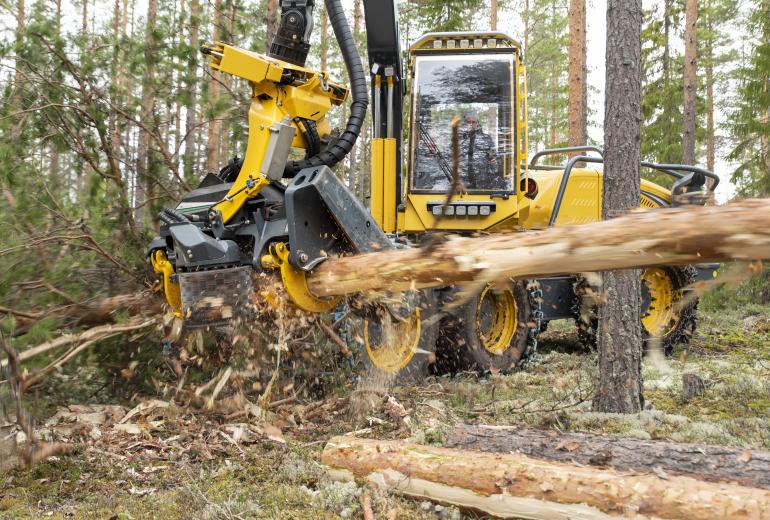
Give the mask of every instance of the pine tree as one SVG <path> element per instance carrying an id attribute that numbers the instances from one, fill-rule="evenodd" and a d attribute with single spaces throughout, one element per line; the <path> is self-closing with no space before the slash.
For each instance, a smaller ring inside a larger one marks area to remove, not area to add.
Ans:
<path id="1" fill-rule="evenodd" d="M 697 44 L 697 26 L 698 12 L 696 0 L 686 0 L 685 19 L 685 39 L 683 114 L 683 150 L 682 163 L 687 164 L 695 164 L 696 119 L 696 108 L 697 66 L 696 62 Z"/>
<path id="2" fill-rule="evenodd" d="M 747 27 L 749 32 L 745 41 L 755 42 L 744 64 L 737 72 L 740 83 L 737 106 L 732 115 L 731 135 L 736 143 L 728 158 L 740 163 L 731 177 L 740 194 L 754 196 L 770 196 L 770 0 L 760 0 L 747 16 Z"/>
<path id="3" fill-rule="evenodd" d="M 586 53 L 586 9 L 585 0 L 570 0 L 569 13 L 569 40 L 568 121 L 568 146 L 578 146 L 587 144 L 587 76 Z"/>
<path id="4" fill-rule="evenodd" d="M 567 137 L 568 79 L 568 37 L 567 0 L 529 0 L 524 14 L 525 20 L 525 55 L 527 59 L 529 120 L 529 142 L 531 148 L 552 147 L 564 145 Z"/>
<path id="5" fill-rule="evenodd" d="M 609 0 L 607 11 L 607 32 L 605 112 L 605 165 L 603 182 L 602 218 L 613 218 L 638 206 L 640 194 L 641 54 L 640 38 L 642 19 L 642 0 Z M 593 401 L 593 408 L 599 412 L 638 413 L 643 406 L 641 363 L 642 355 L 642 335 L 640 317 L 640 303 L 641 285 L 639 272 L 635 270 L 603 272 L 603 288 L 607 300 L 600 306 L 598 334 L 599 370 L 596 394 Z"/>

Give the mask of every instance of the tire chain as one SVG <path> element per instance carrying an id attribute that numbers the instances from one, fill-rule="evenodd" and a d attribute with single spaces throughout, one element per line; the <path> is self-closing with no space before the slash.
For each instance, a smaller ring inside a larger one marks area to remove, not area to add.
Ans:
<path id="1" fill-rule="evenodd" d="M 528 320 L 528 323 L 534 322 L 534 326 L 529 327 L 527 335 L 527 345 L 525 351 L 521 357 L 518 366 L 525 369 L 529 367 L 536 358 L 540 333 L 542 328 L 542 323 L 544 316 L 542 309 L 543 299 L 543 292 L 537 280 L 527 280 L 527 289 L 530 306 L 535 311 L 532 311 L 532 320 Z"/>

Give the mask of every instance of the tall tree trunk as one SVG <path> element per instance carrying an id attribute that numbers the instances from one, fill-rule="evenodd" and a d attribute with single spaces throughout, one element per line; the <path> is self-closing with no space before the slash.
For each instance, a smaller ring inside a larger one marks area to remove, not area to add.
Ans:
<path id="1" fill-rule="evenodd" d="M 568 103 L 568 146 L 575 146 L 585 145 L 587 141 L 587 85 L 586 46 L 586 11 L 585 0 L 570 0 L 569 13 L 569 32 Z"/>
<path id="2" fill-rule="evenodd" d="M 25 30 L 26 23 L 25 8 L 25 0 L 17 0 L 17 11 L 16 15 L 17 19 L 16 30 L 16 35 L 17 44 L 21 43 Z M 17 94 L 20 90 L 23 82 L 22 69 L 22 58 L 20 54 L 17 54 L 15 62 L 14 81 L 14 89 Z"/>
<path id="3" fill-rule="evenodd" d="M 713 26 L 713 16 L 711 0 L 709 0 L 706 7 L 706 28 L 707 32 L 705 64 L 706 88 L 706 105 L 707 127 L 707 169 L 713 172 L 715 159 L 715 138 L 714 115 L 714 79 L 713 75 L 714 57 L 714 52 L 713 45 L 714 41 Z"/>
<path id="4" fill-rule="evenodd" d="M 498 0 L 491 0 L 490 11 L 490 31 L 497 31 L 497 26 L 498 4 Z"/>
<path id="5" fill-rule="evenodd" d="M 218 155 L 220 135 L 220 127 L 219 114 L 213 112 L 208 124 L 208 131 L 206 147 L 206 169 L 210 172 L 216 172 L 219 161 Z M 220 36 L 221 0 L 215 0 L 214 5 L 212 40 L 217 41 Z M 212 77 L 209 90 L 209 101 L 215 105 L 219 94 L 219 73 L 211 69 L 210 73 Z"/>
<path id="6" fill-rule="evenodd" d="M 120 144 L 120 133 L 117 122 L 118 108 L 120 101 L 122 87 L 121 68 L 121 58 L 122 46 L 120 42 L 121 14 L 121 7 L 120 0 L 115 0 L 113 11 L 113 59 L 110 65 L 110 69 L 112 80 L 116 84 L 110 95 L 109 126 L 111 149 L 114 154 L 119 154 Z M 119 158 L 115 157 L 115 164 L 120 164 Z"/>
<path id="7" fill-rule="evenodd" d="M 559 96 L 558 89 L 558 73 L 555 60 L 552 59 L 549 84 L 550 82 L 550 92 L 551 100 L 550 107 L 550 121 L 549 144 L 550 147 L 556 147 L 558 140 L 558 119 L 557 115 L 558 109 L 558 100 Z M 555 20 L 557 14 L 556 9 L 556 2 L 552 0 L 550 4 L 551 10 L 551 22 Z"/>
<path id="8" fill-rule="evenodd" d="M 642 0 L 608 0 L 607 17 L 605 131 L 605 161 L 603 187 L 602 215 L 604 219 L 615 217 L 637 207 L 640 199 L 641 43 Z M 640 273 L 636 270 L 603 272 L 603 285 L 607 302 L 600 306 L 598 336 L 599 358 L 599 374 L 593 406 L 595 410 L 605 412 L 632 413 L 640 411 L 643 405 L 641 363 L 642 353 L 642 334 L 640 320 Z"/>
<path id="9" fill-rule="evenodd" d="M 321 16 L 321 29 L 320 42 L 321 46 L 320 51 L 320 67 L 321 71 L 327 71 L 328 51 L 329 46 L 328 43 L 328 32 L 328 16 L 326 9 L 322 9 Z"/>
<path id="10" fill-rule="evenodd" d="M 697 44 L 696 32 L 697 18 L 697 0 L 686 0 L 685 13 L 685 53 L 684 76 L 683 119 L 683 164 L 695 164 L 696 99 L 696 66 Z"/>
<path id="11" fill-rule="evenodd" d="M 278 0 L 267 0 L 266 21 L 266 50 L 269 52 L 272 40 L 277 30 L 278 16 Z"/>
<path id="12" fill-rule="evenodd" d="M 191 0 L 190 5 L 189 36 L 189 46 L 191 50 L 187 60 L 185 81 L 188 92 L 188 97 L 185 109 L 185 143 L 184 166 L 184 177 L 187 182 L 191 181 L 195 175 L 197 150 L 195 142 L 196 123 L 197 87 L 198 83 L 197 74 L 198 62 L 197 58 L 198 40 L 198 30 L 199 0 Z"/>
<path id="13" fill-rule="evenodd" d="M 154 126 L 155 90 L 154 86 L 155 78 L 155 43 L 154 34 L 157 16 L 158 0 L 149 0 L 146 20 L 144 62 L 145 69 L 142 81 L 142 97 L 140 119 L 142 126 L 139 130 L 136 161 L 137 167 L 137 194 L 135 220 L 141 224 L 145 212 L 145 204 L 152 198 L 154 180 L 151 178 L 150 171 L 151 162 L 150 157 L 150 143 L 151 137 L 148 130 Z"/>
<path id="14" fill-rule="evenodd" d="M 220 126 L 220 150 L 219 155 L 224 163 L 230 158 L 230 125 L 229 117 L 226 118 L 223 116 Z M 223 38 L 224 41 L 234 41 L 233 29 L 234 25 L 234 21 L 236 14 L 236 6 L 234 0 L 228 0 L 225 5 L 225 34 Z M 229 94 L 233 84 L 231 75 L 228 74 L 221 77 L 225 90 Z M 228 95 L 228 100 L 232 103 L 232 96 Z"/>
<path id="15" fill-rule="evenodd" d="M 52 179 L 59 178 L 61 173 L 59 148 L 55 140 L 52 139 L 49 146 L 50 160 L 50 176 Z M 54 4 L 55 10 L 55 33 L 57 39 L 61 38 L 61 18 L 62 14 L 61 7 L 61 0 L 56 0 Z M 61 75 L 58 71 L 55 73 L 57 82 L 61 82 Z M 60 103 L 60 98 L 57 94 L 56 101 Z M 71 185 L 66 188 L 71 189 Z"/>

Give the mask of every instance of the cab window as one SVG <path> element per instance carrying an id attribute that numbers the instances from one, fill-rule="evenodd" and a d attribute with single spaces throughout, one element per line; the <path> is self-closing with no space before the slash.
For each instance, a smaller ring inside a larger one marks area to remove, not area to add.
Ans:
<path id="1" fill-rule="evenodd" d="M 512 139 L 513 56 L 509 54 L 467 54 L 451 56 L 424 55 L 415 57 L 414 100 L 412 120 L 411 188 L 416 191 L 445 192 L 451 183 L 453 154 L 451 138 L 451 122 L 455 117 L 459 118 L 459 172 L 465 190 L 469 192 L 511 191 L 511 172 L 515 160 Z"/>

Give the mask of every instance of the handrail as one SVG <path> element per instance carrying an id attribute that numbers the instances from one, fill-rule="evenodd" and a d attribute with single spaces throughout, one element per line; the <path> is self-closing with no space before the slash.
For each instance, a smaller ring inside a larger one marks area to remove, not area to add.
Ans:
<path id="1" fill-rule="evenodd" d="M 603 152 L 599 147 L 584 145 L 582 146 L 576 146 L 557 148 L 545 149 L 535 153 L 530 162 L 530 167 L 534 167 L 539 158 L 549 155 L 554 155 L 572 152 L 583 151 L 594 151 L 603 157 Z"/>
<path id="2" fill-rule="evenodd" d="M 707 178 L 711 178 L 714 182 L 708 189 L 713 193 L 719 183 L 719 177 L 714 173 L 699 167 L 689 165 L 677 164 L 659 164 L 641 160 L 640 165 L 674 177 L 679 181 L 687 177 L 679 171 L 691 172 L 691 174 L 700 174 Z M 595 163 L 604 163 L 604 157 L 599 158 L 584 155 L 572 157 L 569 161 L 564 170 L 548 225 L 550 227 L 554 226 L 558 216 L 571 172 L 577 162 Z M 533 158 L 533 162 L 537 158 L 537 154 Z"/>

